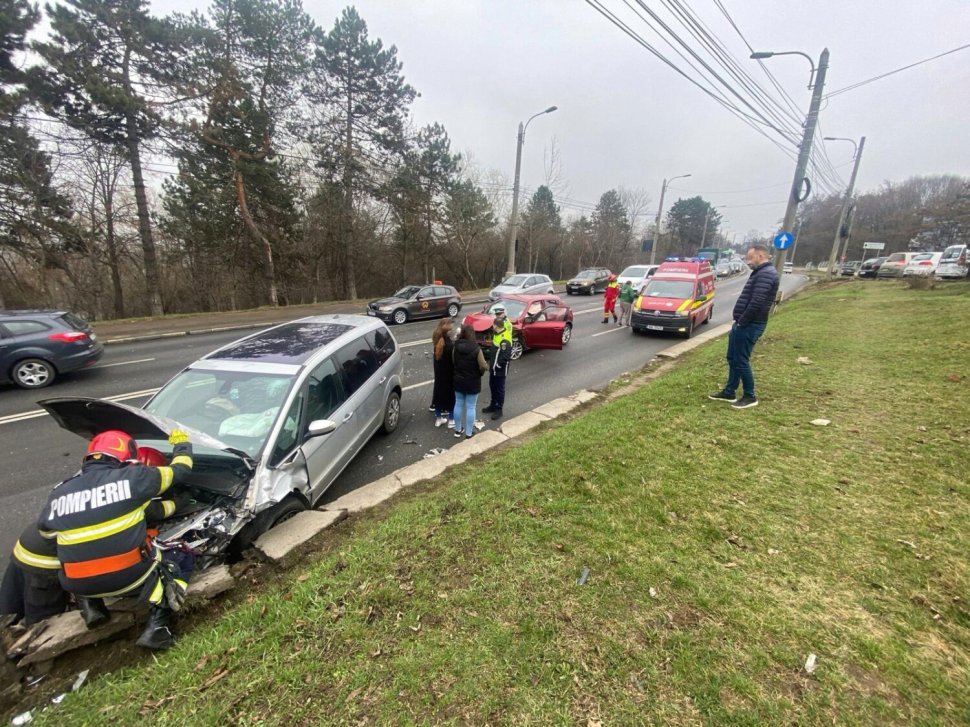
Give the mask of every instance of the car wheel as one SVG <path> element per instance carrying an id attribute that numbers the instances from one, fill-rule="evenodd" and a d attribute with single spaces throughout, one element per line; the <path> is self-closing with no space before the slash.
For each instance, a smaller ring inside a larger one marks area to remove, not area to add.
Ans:
<path id="1" fill-rule="evenodd" d="M 523 343 L 520 338 L 514 338 L 512 342 L 510 356 L 511 360 L 516 360 L 520 358 L 524 352 L 525 348 Z"/>
<path id="2" fill-rule="evenodd" d="M 686 331 L 682 334 L 684 338 L 689 339 L 692 334 L 694 326 L 694 322 L 693 318 L 689 318 L 687 327 Z"/>
<path id="3" fill-rule="evenodd" d="M 447 311 L 447 315 L 453 318 L 457 316 L 459 312 L 459 307 L 457 304 L 453 303 L 448 306 Z"/>
<path id="4" fill-rule="evenodd" d="M 571 338 L 572 324 L 567 323 L 563 330 L 561 341 L 564 347 L 569 342 Z"/>
<path id="5" fill-rule="evenodd" d="M 36 358 L 28 358 L 16 363 L 11 371 L 11 378 L 16 385 L 22 388 L 29 389 L 41 388 L 50 385 L 56 379 L 56 370 L 53 365 L 46 361 Z"/>
<path id="6" fill-rule="evenodd" d="M 713 310 L 714 306 L 712 305 L 711 304 L 708 314 L 702 324 L 705 325 L 709 324 L 712 318 L 713 314 Z"/>
<path id="7" fill-rule="evenodd" d="M 400 325 L 406 323 L 408 319 L 408 315 L 406 310 L 402 309 L 399 309 L 393 312 L 393 319 L 394 323 Z"/>
<path id="8" fill-rule="evenodd" d="M 298 497 L 291 495 L 269 510 L 265 522 L 267 531 L 291 519 L 300 512 L 307 510 L 306 504 Z"/>
<path id="9" fill-rule="evenodd" d="M 385 434 L 393 433 L 397 428 L 400 421 L 401 404 L 400 403 L 400 394 L 393 390 L 385 403 L 382 430 Z"/>

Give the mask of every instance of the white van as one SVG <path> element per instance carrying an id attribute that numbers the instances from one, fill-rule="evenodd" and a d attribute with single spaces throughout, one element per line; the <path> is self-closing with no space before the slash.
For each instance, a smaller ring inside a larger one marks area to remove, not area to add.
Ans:
<path id="1" fill-rule="evenodd" d="M 634 265 L 626 267 L 619 275 L 617 281 L 620 286 L 624 285 L 626 282 L 630 282 L 637 291 L 654 275 L 659 266 L 646 264 L 644 265 Z"/>
<path id="2" fill-rule="evenodd" d="M 970 264 L 968 264 L 968 257 L 970 257 L 970 252 L 967 244 L 958 244 L 947 247 L 942 254 L 936 269 L 935 276 L 938 280 L 949 279 L 956 279 L 967 278 L 970 274 Z"/>

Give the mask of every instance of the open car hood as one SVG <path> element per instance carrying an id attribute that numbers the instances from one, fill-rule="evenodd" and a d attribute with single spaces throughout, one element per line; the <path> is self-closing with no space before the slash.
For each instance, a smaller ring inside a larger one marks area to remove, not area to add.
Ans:
<path id="1" fill-rule="evenodd" d="M 124 431 L 137 440 L 146 439 L 167 439 L 171 431 L 178 429 L 185 431 L 193 444 L 227 452 L 241 459 L 252 469 L 252 460 L 244 453 L 227 445 L 219 440 L 166 417 L 150 413 L 142 409 L 107 400 L 80 397 L 47 399 L 38 402 L 63 428 L 85 438 L 90 438 L 99 433 L 111 429 Z"/>

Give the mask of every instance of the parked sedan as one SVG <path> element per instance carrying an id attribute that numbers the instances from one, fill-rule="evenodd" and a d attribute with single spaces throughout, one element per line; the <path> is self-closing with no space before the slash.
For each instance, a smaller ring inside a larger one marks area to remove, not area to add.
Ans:
<path id="1" fill-rule="evenodd" d="M 861 265 L 861 261 L 847 261 L 842 263 L 839 269 L 840 276 L 854 276 L 859 270 Z"/>
<path id="2" fill-rule="evenodd" d="M 863 261 L 859 268 L 858 273 L 858 278 L 875 278 L 877 275 L 879 267 L 887 260 L 887 257 L 883 256 L 881 257 L 871 258 Z"/>
<path id="3" fill-rule="evenodd" d="M 936 253 L 920 253 L 914 256 L 906 265 L 903 270 L 903 277 L 918 276 L 929 276 L 934 274 L 943 253 Z"/>
<path id="4" fill-rule="evenodd" d="M 595 269 L 586 269 L 580 272 L 574 277 L 567 281 L 566 286 L 566 290 L 567 294 L 581 294 L 592 295 L 593 293 L 605 291 L 608 284 L 611 273 L 608 269 L 602 268 Z"/>
<path id="5" fill-rule="evenodd" d="M 531 294 L 554 294 L 553 282 L 547 275 L 531 273 L 533 274 L 518 274 L 510 276 L 489 292 L 489 300 L 494 301 L 508 294 L 524 295 Z"/>
<path id="6" fill-rule="evenodd" d="M 371 301 L 367 307 L 367 315 L 377 317 L 386 322 L 403 324 L 412 319 L 448 317 L 456 317 L 461 310 L 461 295 L 454 287 L 442 285 L 411 285 L 400 289 L 390 297 Z"/>
<path id="7" fill-rule="evenodd" d="M 185 493 L 195 504 L 164 522 L 160 540 L 183 540 L 201 554 L 203 567 L 222 556 L 232 544 L 242 547 L 276 524 L 316 504 L 333 481 L 378 430 L 393 432 L 400 422 L 403 359 L 392 335 L 384 324 L 371 318 L 344 314 L 309 317 L 272 327 L 231 343 L 193 363 L 168 382 L 141 409 L 106 400 L 79 398 L 51 399 L 39 402 L 62 427 L 86 438 L 109 429 L 123 429 L 141 443 L 169 453 L 168 434 L 174 429 L 186 430 L 193 445 L 193 470 L 186 483 L 176 486 L 173 494 Z"/>
<path id="8" fill-rule="evenodd" d="M 21 388 L 40 388 L 50 385 L 61 374 L 93 365 L 103 356 L 103 345 L 86 321 L 69 312 L 56 310 L 12 310 L 0 312 L 0 380 L 8 379 Z"/>
<path id="9" fill-rule="evenodd" d="M 516 295 L 510 294 L 497 301 L 486 304 L 481 312 L 466 316 L 463 322 L 473 326 L 480 345 L 487 347 L 491 342 L 491 329 L 494 318 L 494 308 L 499 303 L 505 306 L 507 316 L 513 327 L 512 359 L 517 359 L 528 349 L 553 349 L 560 350 L 570 341 L 573 324 L 573 312 L 557 295 Z"/>

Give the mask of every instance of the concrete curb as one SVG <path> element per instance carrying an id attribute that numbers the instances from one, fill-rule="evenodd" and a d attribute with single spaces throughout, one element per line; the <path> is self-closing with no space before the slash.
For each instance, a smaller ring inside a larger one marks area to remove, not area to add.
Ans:
<path id="1" fill-rule="evenodd" d="M 657 356 L 661 358 L 675 359 L 687 352 L 709 341 L 729 333 L 733 324 L 723 324 L 695 336 L 658 353 Z"/>

